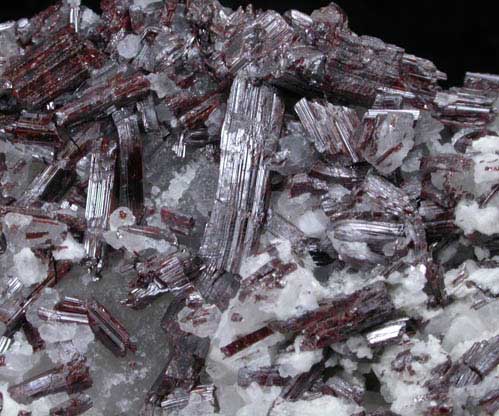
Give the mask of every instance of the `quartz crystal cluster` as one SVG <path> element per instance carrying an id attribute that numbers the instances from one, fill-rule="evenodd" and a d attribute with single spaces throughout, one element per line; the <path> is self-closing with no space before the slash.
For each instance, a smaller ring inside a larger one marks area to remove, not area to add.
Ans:
<path id="1" fill-rule="evenodd" d="M 499 76 L 468 72 L 461 86 L 444 90 L 438 83 L 447 78 L 432 62 L 376 38 L 354 34 L 343 10 L 333 3 L 308 15 L 293 9 L 283 14 L 246 7 L 230 10 L 215 0 L 102 0 L 100 16 L 76 0 L 62 0 L 33 17 L 0 24 L 0 415 L 122 416 L 305 416 L 474 416 L 499 414 L 499 125 L 498 118 Z"/>

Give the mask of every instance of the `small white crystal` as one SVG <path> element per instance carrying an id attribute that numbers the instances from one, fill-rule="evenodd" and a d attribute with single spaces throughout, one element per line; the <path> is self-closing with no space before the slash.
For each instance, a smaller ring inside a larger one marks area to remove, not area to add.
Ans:
<path id="1" fill-rule="evenodd" d="M 352 402 L 347 402 L 342 399 L 331 396 L 322 396 L 312 400 L 301 400 L 292 402 L 283 400 L 278 400 L 268 416 L 350 416 L 357 413 L 359 413 L 364 409 Z"/>
<path id="2" fill-rule="evenodd" d="M 160 197 L 161 205 L 173 208 L 177 208 L 180 200 L 184 194 L 188 189 L 192 181 L 194 180 L 198 166 L 196 163 L 191 163 L 186 166 L 180 172 L 175 172 L 175 176 L 171 181 L 167 191 L 163 192 Z"/>
<path id="3" fill-rule="evenodd" d="M 44 263 L 37 257 L 35 255 L 31 249 L 26 247 L 14 256 L 14 267 L 16 275 L 25 286 L 30 286 L 40 282 L 47 277 L 48 269 L 48 264 Z"/>
<path id="4" fill-rule="evenodd" d="M 164 73 L 158 74 L 151 74 L 147 76 L 147 77 L 151 84 L 151 89 L 156 92 L 158 98 L 162 99 L 168 95 L 172 95 L 176 93 L 179 89 L 175 83 Z"/>
<path id="5" fill-rule="evenodd" d="M 308 211 L 299 217 L 296 224 L 303 233 L 309 237 L 321 238 L 325 233 L 330 222 L 329 218 L 325 214 L 322 210 L 316 210 L 312 211 Z"/>
<path id="6" fill-rule="evenodd" d="M 132 253 L 138 253 L 144 250 L 153 249 L 161 253 L 168 253 L 175 250 L 175 246 L 169 242 L 163 239 L 157 239 L 129 232 L 124 229 L 120 229 L 117 231 L 108 231 L 103 234 L 104 240 L 112 247 L 117 250 L 124 248 Z"/>
<path id="7" fill-rule="evenodd" d="M 39 332 L 41 337 L 45 342 L 50 343 L 68 341 L 72 340 L 75 336 L 77 330 L 78 324 L 68 323 L 48 322 L 39 326 Z"/>
<path id="8" fill-rule="evenodd" d="M 494 296 L 499 296 L 499 268 L 481 268 L 473 272 L 472 272 L 468 280 L 474 282 L 479 288 L 483 290 L 488 291 Z"/>
<path id="9" fill-rule="evenodd" d="M 23 378 L 38 362 L 40 357 L 34 353 L 33 349 L 22 332 L 16 332 L 14 336 L 12 344 L 7 352 L 3 354 L 5 359 L 5 365 L 0 367 L 0 378 L 4 379 L 8 378 L 15 382 L 20 382 Z"/>
<path id="10" fill-rule="evenodd" d="M 287 377 L 289 376 L 294 377 L 310 370 L 312 366 L 320 361 L 323 357 L 322 350 L 319 349 L 314 351 L 298 351 L 295 346 L 295 351 L 293 352 L 281 354 L 278 358 L 277 363 L 279 366 L 279 374 L 283 377 Z"/>
<path id="11" fill-rule="evenodd" d="M 282 388 L 273 386 L 269 388 L 264 388 L 253 382 L 245 389 L 239 388 L 238 391 L 246 404 L 237 412 L 236 416 L 243 416 L 266 415 L 270 408 L 281 392 Z"/>
<path id="12" fill-rule="evenodd" d="M 69 260 L 74 262 L 78 262 L 82 260 L 85 255 L 85 250 L 82 244 L 78 243 L 69 232 L 61 245 L 59 250 L 54 250 L 53 255 L 55 260 Z"/>
<path id="13" fill-rule="evenodd" d="M 27 226 L 32 223 L 33 217 L 21 214 L 13 213 L 7 213 L 5 216 L 3 221 L 6 226 L 10 228 L 11 227 L 16 227 L 21 228 Z"/>
<path id="14" fill-rule="evenodd" d="M 72 342 L 74 346 L 80 354 L 84 355 L 88 350 L 89 345 L 94 342 L 95 338 L 94 334 L 88 325 L 78 325 L 75 332 Z"/>
<path id="15" fill-rule="evenodd" d="M 476 201 L 471 201 L 462 200 L 459 203 L 455 211 L 455 223 L 468 235 L 476 231 L 489 236 L 499 233 L 499 208 L 492 206 L 480 208 Z"/>
<path id="16" fill-rule="evenodd" d="M 402 273 L 397 271 L 390 274 L 387 280 L 393 287 L 391 291 L 391 295 L 394 305 L 399 308 L 417 315 L 424 314 L 426 310 L 424 306 L 428 300 L 428 296 L 424 291 L 427 282 L 425 273 L 427 268 L 423 265 L 419 265 L 417 266 L 411 266 Z"/>
<path id="17" fill-rule="evenodd" d="M 123 58 L 128 59 L 132 59 L 137 56 L 140 50 L 141 42 L 141 36 L 130 34 L 126 36 L 118 43 L 117 48 L 118 52 Z"/>
<path id="18" fill-rule="evenodd" d="M 81 29 L 85 30 L 86 29 L 93 25 L 97 24 L 100 20 L 100 16 L 93 11 L 92 9 L 88 8 L 84 7 L 86 8 L 83 8 L 83 12 L 81 14 Z"/>
<path id="19" fill-rule="evenodd" d="M 221 317 L 221 313 L 216 305 L 206 305 L 198 307 L 194 306 L 194 308 L 184 307 L 179 313 L 176 320 L 178 321 L 181 329 L 186 332 L 191 333 L 201 338 L 208 337 L 215 333 L 218 327 Z"/>
<path id="20" fill-rule="evenodd" d="M 126 226 L 130 226 L 136 224 L 136 219 L 132 211 L 127 207 L 120 207 L 115 209 L 110 216 L 109 223 L 109 227 L 111 231 L 116 231 L 119 227 Z"/>

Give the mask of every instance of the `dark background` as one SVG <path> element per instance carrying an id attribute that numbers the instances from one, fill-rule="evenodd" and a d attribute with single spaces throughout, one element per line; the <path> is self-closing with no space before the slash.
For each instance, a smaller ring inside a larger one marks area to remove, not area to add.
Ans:
<path id="1" fill-rule="evenodd" d="M 338 0 L 336 1 L 348 14 L 351 28 L 357 33 L 375 36 L 404 48 L 409 52 L 431 60 L 450 77 L 447 85 L 461 85 L 465 71 L 499 73 L 499 29 L 498 18 L 491 8 L 492 0 L 463 1 L 459 0 L 450 1 L 442 0 Z M 0 21 L 30 16 L 55 2 L 48 0 L 0 0 Z M 309 13 L 313 10 L 329 3 L 323 0 L 310 0 L 266 1 L 256 0 L 251 2 L 258 8 L 272 8 L 281 12 L 293 8 Z M 223 4 L 234 8 L 249 1 L 222 0 Z M 99 12 L 99 0 L 83 0 L 83 3 Z"/>

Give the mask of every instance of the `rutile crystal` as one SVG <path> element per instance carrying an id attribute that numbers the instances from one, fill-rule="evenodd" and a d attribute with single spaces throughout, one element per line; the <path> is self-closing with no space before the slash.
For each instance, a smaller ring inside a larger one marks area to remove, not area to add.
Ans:
<path id="1" fill-rule="evenodd" d="M 119 165 L 120 177 L 119 184 L 120 206 L 124 206 L 130 208 L 133 212 L 136 218 L 141 218 L 143 214 L 144 197 L 143 182 L 142 136 L 140 132 L 137 116 L 129 114 L 123 109 L 113 115 L 118 132 L 119 142 Z"/>
<path id="2" fill-rule="evenodd" d="M 52 369 L 38 375 L 19 384 L 9 387 L 9 393 L 13 399 L 20 403 L 30 403 L 35 399 L 47 395 L 64 391 L 70 394 L 82 391 L 88 388 L 92 385 L 89 369 L 84 359 L 78 358 L 69 363 Z"/>
<path id="3" fill-rule="evenodd" d="M 486 91 L 492 91 L 496 92 L 499 91 L 499 79 L 498 75 L 467 72 L 465 76 L 464 85 L 465 88 Z"/>
<path id="4" fill-rule="evenodd" d="M 150 82 L 142 74 L 137 74 L 127 77 L 120 74 L 110 80 L 108 84 L 89 88 L 82 92 L 82 97 L 71 101 L 56 111 L 56 119 L 58 125 L 67 125 L 88 119 L 104 111 L 105 109 L 114 105 L 125 105 L 131 101 L 135 101 L 147 95 L 150 89 Z"/>
<path id="5" fill-rule="evenodd" d="M 353 163 L 359 162 L 360 160 L 357 154 L 354 139 L 354 134 L 360 123 L 357 115 L 355 111 L 346 107 L 335 106 L 329 103 L 322 104 L 318 102 L 310 102 L 305 99 L 301 99 L 295 106 L 295 110 L 308 134 L 311 138 L 318 152 L 330 157 L 342 154 L 349 157 Z"/>
<path id="6" fill-rule="evenodd" d="M 98 339 L 114 354 L 122 357 L 126 355 L 127 351 L 135 352 L 136 348 L 135 344 L 131 341 L 129 333 L 126 329 L 117 319 L 113 317 L 105 307 L 93 299 L 87 305 L 87 310 L 90 327 Z"/>
<path id="7" fill-rule="evenodd" d="M 283 113 L 283 104 L 275 91 L 266 85 L 254 86 L 248 78 L 237 77 L 232 87 L 222 134 L 221 145 L 222 158 L 220 166 L 220 178 L 214 208 L 209 222 L 206 228 L 200 252 L 207 261 L 215 263 L 219 269 L 237 272 L 242 258 L 250 254 L 258 235 L 259 225 L 264 215 L 264 207 L 268 184 L 269 172 L 264 155 L 280 133 Z M 243 142 L 240 137 L 246 137 Z"/>
<path id="8" fill-rule="evenodd" d="M 324 301 L 317 310 L 306 313 L 300 317 L 292 318 L 286 321 L 272 323 L 271 328 L 280 332 L 302 333 L 304 337 L 299 348 L 306 351 L 320 348 L 344 340 L 353 334 L 361 332 L 385 321 L 390 318 L 394 311 L 394 307 L 384 283 L 376 283 L 352 294 Z"/>
<path id="9" fill-rule="evenodd" d="M 90 71 L 101 66 L 103 62 L 103 54 L 88 41 L 80 39 L 71 28 L 65 28 L 39 45 L 32 47 L 20 61 L 7 68 L 3 77 L 11 82 L 13 87 L 13 94 L 22 105 L 30 109 L 35 109 L 59 96 L 66 91 L 76 88 L 80 83 L 90 76 Z"/>
<path id="10" fill-rule="evenodd" d="M 482 91 L 463 88 L 454 88 L 447 92 L 440 92 L 436 95 L 435 100 L 436 111 L 439 118 L 444 124 L 461 128 L 470 127 L 483 127 L 492 122 L 495 117 L 494 103 L 497 96 L 491 96 Z"/>
<path id="11" fill-rule="evenodd" d="M 88 410 L 92 408 L 93 404 L 91 399 L 88 395 L 82 394 L 79 394 L 72 396 L 65 402 L 55 407 L 50 410 L 50 416 L 77 416 L 84 413 Z"/>
<path id="12" fill-rule="evenodd" d="M 52 114 L 23 112 L 20 117 L 13 120 L 2 127 L 5 132 L 13 136 L 12 140 L 18 142 L 30 144 L 36 144 L 58 148 L 62 147 L 68 139 L 63 131 L 56 127 Z"/>
<path id="13" fill-rule="evenodd" d="M 87 227 L 84 240 L 86 261 L 93 272 L 99 273 L 102 268 L 103 254 L 104 246 L 102 240 L 102 234 L 107 228 L 113 202 L 113 197 L 115 182 L 115 170 L 117 147 L 116 142 L 109 137 L 105 137 L 96 142 L 91 158 L 85 217 L 87 222 Z"/>
<path id="14" fill-rule="evenodd" d="M 189 277 L 191 265 L 189 260 L 175 254 L 171 254 L 164 256 L 156 257 L 149 259 L 142 263 L 138 263 L 136 267 L 138 275 L 137 279 L 132 283 L 133 287 L 129 293 L 127 299 L 121 302 L 127 306 L 138 309 L 144 307 L 160 296 L 167 293 L 172 293 L 177 296 L 181 296 L 185 291 L 191 288 Z"/>

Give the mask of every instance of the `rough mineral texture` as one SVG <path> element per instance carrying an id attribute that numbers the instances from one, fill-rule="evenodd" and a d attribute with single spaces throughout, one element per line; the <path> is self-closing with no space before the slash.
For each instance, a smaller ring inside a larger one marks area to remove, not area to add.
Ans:
<path id="1" fill-rule="evenodd" d="M 250 5 L 231 10 L 216 0 L 101 0 L 99 15 L 76 0 L 60 0 L 35 16 L 0 24 L 0 416 L 104 416 L 478 416 L 499 414 L 499 121 L 498 117 L 499 75 L 468 72 L 462 84 L 445 90 L 439 83 L 447 78 L 432 62 L 382 40 L 351 31 L 347 15 L 334 2 L 314 12 L 259 10 Z"/>

